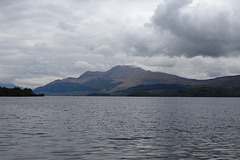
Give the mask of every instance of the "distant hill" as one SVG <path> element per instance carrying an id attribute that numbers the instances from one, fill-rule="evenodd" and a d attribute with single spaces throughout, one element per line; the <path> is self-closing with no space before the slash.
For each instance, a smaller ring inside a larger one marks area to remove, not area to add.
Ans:
<path id="1" fill-rule="evenodd" d="M 198 80 L 185 78 L 174 75 L 161 72 L 157 72 L 147 71 L 141 68 L 133 66 L 118 65 L 105 72 L 91 72 L 89 71 L 76 78 L 68 78 L 54 81 L 44 86 L 36 88 L 34 91 L 36 93 L 43 93 L 47 95 L 130 95 L 134 93 L 137 93 L 157 95 L 171 91 L 187 90 L 193 88 L 198 88 L 207 87 L 215 88 L 226 89 L 227 91 L 240 92 L 240 76 L 229 76 L 206 80 Z"/>

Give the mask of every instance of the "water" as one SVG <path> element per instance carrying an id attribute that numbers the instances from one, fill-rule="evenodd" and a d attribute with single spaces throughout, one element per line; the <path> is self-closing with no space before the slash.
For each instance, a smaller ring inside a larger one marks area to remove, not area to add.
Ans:
<path id="1" fill-rule="evenodd" d="M 30 160 L 34 159 L 55 160 L 86 159 L 86 160 L 129 159 L 134 159 L 138 160 L 145 159 L 214 159 L 239 159 L 240 155 L 240 98 L 141 98 L 119 97 L 42 97 L 20 98 L 5 98 L 0 98 L 0 159 L 7 160 Z"/>

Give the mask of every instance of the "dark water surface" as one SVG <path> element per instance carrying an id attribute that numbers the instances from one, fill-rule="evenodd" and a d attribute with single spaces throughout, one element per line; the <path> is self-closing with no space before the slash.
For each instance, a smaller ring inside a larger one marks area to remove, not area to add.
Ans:
<path id="1" fill-rule="evenodd" d="M 5 160 L 30 160 L 34 159 L 55 160 L 65 160 L 76 159 L 97 160 L 134 159 L 139 160 L 144 159 L 217 159 L 240 159 L 240 98 L 141 98 L 119 97 L 32 97 L 30 98 L 0 98 L 0 159 Z"/>

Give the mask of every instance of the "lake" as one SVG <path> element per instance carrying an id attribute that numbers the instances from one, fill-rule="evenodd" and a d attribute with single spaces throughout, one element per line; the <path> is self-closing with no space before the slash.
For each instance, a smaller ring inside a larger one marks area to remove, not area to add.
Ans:
<path id="1" fill-rule="evenodd" d="M 69 160 L 73 159 L 92 160 L 105 160 L 132 159 L 136 160 L 155 159 L 187 159 L 191 160 L 196 159 L 239 159 L 240 155 L 240 98 L 181 98 L 173 97 L 169 98 L 153 97 L 58 97 L 26 97 L 22 98 L 16 97 L 2 97 L 0 100 L 0 157 L 4 160 L 31 160 L 35 159 L 54 160 Z"/>

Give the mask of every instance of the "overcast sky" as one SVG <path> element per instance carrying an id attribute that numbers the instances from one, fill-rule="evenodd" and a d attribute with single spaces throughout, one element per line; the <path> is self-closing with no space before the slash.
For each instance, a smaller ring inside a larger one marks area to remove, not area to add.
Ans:
<path id="1" fill-rule="evenodd" d="M 0 83 L 13 83 L 20 86 L 33 88 L 44 85 L 54 80 L 69 77 L 77 77 L 86 71 L 105 71 L 118 64 L 133 65 L 141 67 L 147 70 L 164 72 L 190 78 L 202 79 L 211 78 L 228 75 L 233 75 L 240 74 L 240 0 L 42 0 L 38 1 L 34 0 L 0 0 Z"/>

